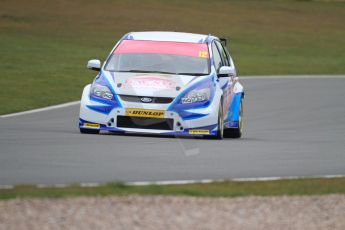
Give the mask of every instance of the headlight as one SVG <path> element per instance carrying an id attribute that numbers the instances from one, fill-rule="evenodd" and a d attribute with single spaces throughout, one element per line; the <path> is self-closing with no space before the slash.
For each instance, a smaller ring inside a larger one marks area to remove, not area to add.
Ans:
<path id="1" fill-rule="evenodd" d="M 210 90 L 209 88 L 206 88 L 202 89 L 196 89 L 189 92 L 183 97 L 181 99 L 181 103 L 184 104 L 198 102 L 209 100 L 210 96 Z"/>
<path id="2" fill-rule="evenodd" d="M 113 97 L 113 95 L 107 86 L 100 85 L 96 84 L 93 84 L 91 88 L 91 94 L 97 97 L 98 97 L 111 100 Z"/>

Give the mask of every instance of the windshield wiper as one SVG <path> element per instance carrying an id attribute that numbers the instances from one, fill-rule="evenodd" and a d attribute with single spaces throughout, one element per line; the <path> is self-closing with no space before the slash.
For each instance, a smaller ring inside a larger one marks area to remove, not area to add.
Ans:
<path id="1" fill-rule="evenodd" d="M 138 70 L 132 69 L 134 70 L 124 70 L 114 71 L 117 72 L 131 72 L 136 73 L 134 72 L 141 73 L 157 73 L 166 74 L 183 75 L 200 76 L 207 75 L 207 73 L 182 73 L 184 72 L 180 73 L 177 73 L 162 71 L 143 70 Z"/>
<path id="2" fill-rule="evenodd" d="M 176 74 L 180 75 L 184 75 L 199 76 L 207 75 L 209 74 L 201 73 L 177 73 Z"/>
<path id="3" fill-rule="evenodd" d="M 118 71 L 115 72 L 131 72 L 146 73 L 155 73 L 170 74 L 176 74 L 176 73 L 161 71 L 157 71 L 141 70 L 122 70 Z"/>

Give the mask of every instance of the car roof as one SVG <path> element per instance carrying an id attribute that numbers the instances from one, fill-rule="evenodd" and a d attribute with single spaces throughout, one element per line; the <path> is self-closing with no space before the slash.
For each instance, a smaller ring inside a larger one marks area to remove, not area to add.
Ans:
<path id="1" fill-rule="evenodd" d="M 145 32 L 132 32 L 125 35 L 124 39 L 129 40 L 142 40 L 159 41 L 180 42 L 202 43 L 206 43 L 218 38 L 211 35 L 198 34 L 192 33 L 179 32 L 157 31 L 149 31 Z"/>

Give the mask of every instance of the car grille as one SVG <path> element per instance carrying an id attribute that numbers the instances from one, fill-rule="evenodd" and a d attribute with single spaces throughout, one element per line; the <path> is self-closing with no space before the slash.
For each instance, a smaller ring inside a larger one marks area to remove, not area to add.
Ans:
<path id="1" fill-rule="evenodd" d="M 167 130 L 173 130 L 173 126 L 174 122 L 173 119 L 167 118 L 148 118 L 142 117 L 122 116 L 117 116 L 117 127 L 128 128 L 148 129 Z"/>
<path id="2" fill-rule="evenodd" d="M 125 101 L 131 102 L 135 102 L 144 103 L 141 100 L 141 98 L 151 98 L 152 100 L 153 101 L 148 103 L 166 104 L 170 103 L 172 102 L 174 98 L 166 97 L 151 97 L 141 96 L 123 95 L 119 95 L 122 100 Z"/>

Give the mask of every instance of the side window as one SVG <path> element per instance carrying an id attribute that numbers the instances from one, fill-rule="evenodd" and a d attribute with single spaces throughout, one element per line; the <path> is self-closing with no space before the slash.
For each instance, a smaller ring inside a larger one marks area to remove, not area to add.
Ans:
<path id="1" fill-rule="evenodd" d="M 227 54 L 225 50 L 220 42 L 217 41 L 215 42 L 221 54 L 221 56 L 223 60 L 224 65 L 226 66 L 230 66 L 229 61 L 228 55 Z"/>
<path id="2" fill-rule="evenodd" d="M 213 55 L 214 63 L 217 73 L 218 73 L 223 64 L 222 61 L 221 55 L 220 54 L 215 44 L 216 43 L 212 43 L 212 51 Z"/>
<path id="3" fill-rule="evenodd" d="M 229 61 L 229 66 L 233 65 L 232 64 L 230 60 L 231 60 L 231 57 L 228 50 L 225 48 L 224 49 Z"/>

